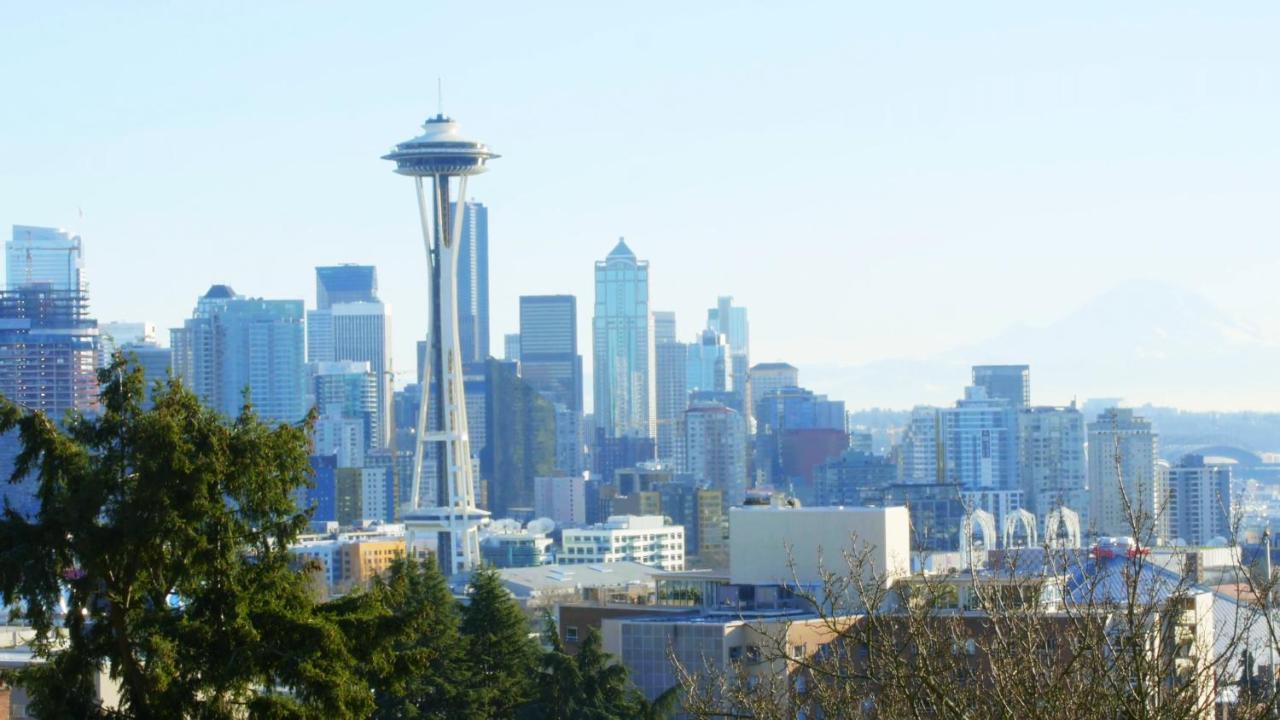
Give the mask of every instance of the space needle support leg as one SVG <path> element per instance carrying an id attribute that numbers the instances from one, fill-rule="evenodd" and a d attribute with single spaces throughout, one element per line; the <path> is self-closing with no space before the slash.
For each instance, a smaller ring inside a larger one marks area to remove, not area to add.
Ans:
<path id="1" fill-rule="evenodd" d="M 431 336 L 432 318 L 428 317 L 426 340 L 426 351 L 419 380 L 420 394 L 420 405 L 418 410 L 415 437 L 415 447 L 410 505 L 410 509 L 417 509 L 420 505 L 422 469 L 425 454 L 431 371 Z M 431 285 L 433 258 L 431 250 L 432 223 L 428 217 L 422 177 L 414 176 L 415 186 L 427 264 L 427 279 L 428 299 L 433 291 Z M 431 303 L 427 302 L 429 314 Z"/>

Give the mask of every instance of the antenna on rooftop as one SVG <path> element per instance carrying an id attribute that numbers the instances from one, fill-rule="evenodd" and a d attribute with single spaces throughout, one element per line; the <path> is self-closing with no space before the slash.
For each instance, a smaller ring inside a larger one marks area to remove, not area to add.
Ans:
<path id="1" fill-rule="evenodd" d="M 437 81 L 438 109 L 438 114 L 443 116 L 443 101 L 442 78 L 438 76 Z"/>

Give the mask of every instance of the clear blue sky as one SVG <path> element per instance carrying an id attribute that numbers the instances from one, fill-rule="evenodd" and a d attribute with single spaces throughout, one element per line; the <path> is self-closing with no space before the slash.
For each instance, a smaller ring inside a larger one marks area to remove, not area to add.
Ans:
<path id="1" fill-rule="evenodd" d="M 1155 279 L 1201 293 L 1272 340 L 1280 336 L 1277 233 L 1280 181 L 1280 6 L 1273 2 L 919 3 L 503 3 L 165 3 L 9 2 L 0 9 L 0 224 L 63 225 L 83 232 L 95 311 L 104 320 L 154 320 L 166 328 L 181 322 L 210 283 L 225 282 L 246 295 L 314 299 L 312 266 L 340 262 L 376 263 L 385 299 L 394 305 L 398 367 L 408 368 L 424 316 L 423 261 L 410 184 L 378 157 L 436 110 L 436 76 L 444 77 L 446 110 L 504 156 L 470 193 L 491 206 L 493 344 L 515 329 L 518 294 L 563 292 L 579 295 L 582 353 L 590 363 L 591 271 L 620 235 L 652 266 L 654 307 L 678 311 L 681 336 L 692 336 L 717 294 L 732 294 L 751 311 L 754 360 L 786 359 L 800 365 L 853 365 L 891 357 L 921 357 L 997 334 L 1012 324 L 1047 324 L 1118 284 Z M 1089 377 L 1048 382 L 1088 393 Z"/>

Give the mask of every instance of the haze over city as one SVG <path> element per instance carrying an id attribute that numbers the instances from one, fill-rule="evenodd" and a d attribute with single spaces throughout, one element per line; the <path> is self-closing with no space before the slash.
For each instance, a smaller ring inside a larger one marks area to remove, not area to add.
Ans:
<path id="1" fill-rule="evenodd" d="M 210 284 L 225 283 L 248 296 L 311 298 L 314 265 L 354 262 L 378 266 L 383 298 L 394 307 L 396 367 L 406 374 L 425 314 L 424 265 L 410 191 L 378 158 L 438 107 L 437 78 L 443 79 L 443 108 L 503 155 L 501 168 L 469 193 L 491 208 L 492 343 L 517 329 L 517 295 L 558 292 L 591 298 L 591 267 L 622 237 L 652 268 L 653 308 L 678 312 L 681 339 L 690 340 L 719 294 L 751 310 L 753 360 L 785 359 L 801 367 L 806 384 L 858 407 L 951 403 L 972 362 L 1031 362 L 1039 401 L 1058 403 L 1100 395 L 1195 409 L 1275 409 L 1280 314 L 1273 287 L 1280 260 L 1275 250 L 1280 69 L 1274 4 L 1089 3 L 1057 8 L 1000 2 L 979 13 L 958 4 L 661 4 L 626 10 L 588 4 L 401 3 L 361 9 L 294 3 L 198 7 L 10 4 L 0 12 L 7 111 L 0 115 L 0 223 L 62 225 L 85 237 L 94 315 L 104 320 L 145 318 L 176 328 Z M 589 343 L 590 305 L 579 308 L 580 336 Z"/>

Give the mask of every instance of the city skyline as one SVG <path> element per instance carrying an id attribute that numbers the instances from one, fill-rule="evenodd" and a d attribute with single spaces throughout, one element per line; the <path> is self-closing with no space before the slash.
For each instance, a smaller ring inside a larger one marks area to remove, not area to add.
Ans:
<path id="1" fill-rule="evenodd" d="M 15 38 L 7 64 L 17 104 L 35 108 L 70 99 L 98 109 L 91 123 L 72 113 L 15 113 L 1 120 L 0 223 L 66 226 L 85 240 L 95 317 L 178 327 L 192 298 L 214 283 L 247 288 L 266 298 L 308 299 L 312 267 L 347 262 L 376 265 L 384 275 L 382 293 L 408 329 L 423 325 L 422 260 L 404 251 L 416 230 L 397 205 L 406 195 L 370 161 L 407 118 L 424 116 L 435 106 L 435 74 L 444 77 L 444 106 L 508 153 L 508 172 L 473 196 L 492 208 L 492 342 L 516 328 L 520 294 L 590 295 L 588 267 L 621 234 L 653 265 L 653 307 L 676 311 L 684 328 L 694 328 L 717 295 L 731 295 L 753 314 L 753 362 L 786 361 L 804 369 L 813 389 L 841 397 L 852 407 L 947 403 L 972 362 L 1045 364 L 1015 349 L 960 360 L 894 396 L 875 396 L 847 379 L 877 362 L 929 361 L 1024 326 L 1045 327 L 1117 288 L 1152 283 L 1205 297 L 1248 332 L 1241 353 L 1274 353 L 1280 316 L 1266 289 L 1280 262 L 1270 247 L 1273 148 L 1266 130 L 1277 118 L 1275 51 L 1265 41 L 1276 10 L 1254 3 L 1205 17 L 1175 8 L 1012 9 L 999 18 L 976 18 L 944 5 L 918 17 L 905 10 L 810 6 L 832 21 L 814 28 L 812 14 L 712 6 L 687 9 L 679 28 L 642 14 L 614 24 L 606 12 L 508 10 L 494 19 L 490 54 L 468 69 L 453 63 L 457 40 L 413 51 L 393 37 L 418 25 L 457 20 L 452 9 L 397 8 L 355 19 L 345 28 L 332 15 L 263 8 L 236 18 L 204 18 L 199 10 L 109 12 L 82 5 L 63 16 L 6 9 Z M 1210 368 L 1228 379 L 1135 387 L 1127 399 L 1197 409 L 1275 409 L 1280 397 L 1226 362 Z M 782 166 L 811 212 L 795 227 L 754 171 L 749 149 L 782 133 L 828 153 L 821 167 L 789 158 Z M 555 202 L 572 180 L 541 171 L 572 141 L 588 143 L 610 162 L 587 161 L 593 179 L 569 213 Z M 1048 403 L 1115 394 L 1116 380 L 1039 370 L 1037 390 Z M 412 371 L 414 335 L 398 331 L 394 353 L 401 386 Z M 688 66 L 662 60 L 637 71 L 660 32 Z M 256 46 L 241 30 L 279 28 L 283 16 L 300 31 Z M 656 182 L 674 163 L 698 155 L 702 169 L 674 183 Z M 337 40 L 364 60 L 356 69 L 324 50 Z M 775 30 L 778 44 L 803 50 L 793 56 L 752 46 Z M 324 158 L 271 152 L 291 145 L 326 146 Z M 770 243 L 786 231 L 801 234 L 812 252 L 792 253 L 792 242 Z M 530 27 L 548 29 L 550 42 L 531 49 L 521 36 Z M 180 36 L 182 49 L 165 68 L 149 62 Z M 242 56 L 214 64 L 221 48 L 244 44 Z M 1219 261 L 1212 273 L 1202 266 L 1210 242 Z M 599 69 L 571 63 L 584 55 L 603 58 Z M 108 79 L 133 75 L 150 82 L 124 86 Z M 1074 52 L 1084 40 L 1094 50 L 1092 62 Z M 836 327 L 817 308 L 844 312 Z M 941 307 L 911 297 L 947 295 Z"/>

